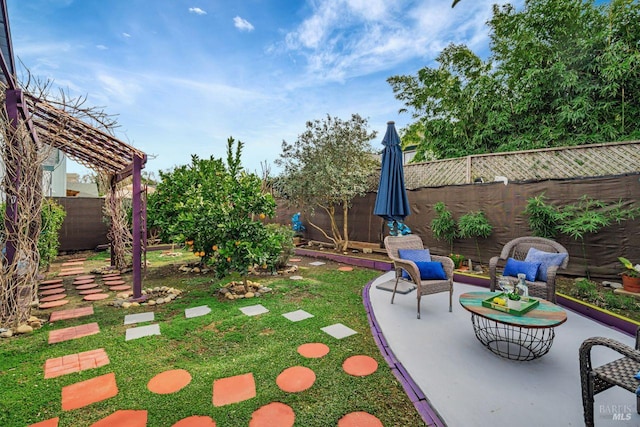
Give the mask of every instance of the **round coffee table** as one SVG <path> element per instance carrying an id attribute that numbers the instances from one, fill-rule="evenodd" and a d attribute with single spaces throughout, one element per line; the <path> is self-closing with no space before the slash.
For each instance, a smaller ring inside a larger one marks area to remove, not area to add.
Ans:
<path id="1" fill-rule="evenodd" d="M 567 320 L 566 312 L 561 308 L 543 299 L 539 299 L 539 306 L 521 316 L 514 315 L 482 306 L 482 301 L 499 294 L 499 292 L 470 292 L 462 294 L 459 298 L 459 302 L 467 311 L 471 312 L 471 319 L 476 337 L 484 345 L 495 354 L 508 359 L 522 361 L 532 360 L 543 356 L 550 350 L 555 336 L 554 327 L 559 326 Z"/>

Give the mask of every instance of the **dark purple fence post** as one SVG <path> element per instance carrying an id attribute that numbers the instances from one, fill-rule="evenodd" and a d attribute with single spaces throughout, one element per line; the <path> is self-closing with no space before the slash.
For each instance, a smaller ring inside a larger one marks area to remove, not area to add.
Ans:
<path id="1" fill-rule="evenodd" d="M 133 158 L 132 209 L 132 226 L 133 252 L 132 256 L 133 268 L 133 299 L 139 299 L 142 297 L 141 288 L 141 218 L 142 213 L 141 192 L 141 180 L 142 158 L 135 154 Z"/>
<path id="2" fill-rule="evenodd" d="M 20 144 L 14 133 L 18 128 L 19 122 L 19 116 L 18 105 L 22 100 L 22 92 L 19 90 L 6 90 L 6 108 L 12 134 L 6 142 L 7 158 L 8 162 L 5 166 L 5 171 L 10 183 L 5 189 L 6 193 L 6 204 L 5 208 L 6 212 L 5 225 L 7 230 L 6 243 L 6 265 L 11 265 L 14 261 L 16 249 L 16 226 L 18 219 L 18 214 L 17 210 L 21 168 L 20 167 L 20 159 L 15 157 L 13 149 L 15 146 Z"/>

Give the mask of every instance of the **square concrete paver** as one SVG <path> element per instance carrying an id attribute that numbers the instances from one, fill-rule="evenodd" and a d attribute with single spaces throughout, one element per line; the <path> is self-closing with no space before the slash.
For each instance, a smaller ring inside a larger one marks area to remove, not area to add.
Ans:
<path id="1" fill-rule="evenodd" d="M 185 317 L 188 318 L 193 318 L 205 315 L 210 313 L 212 309 L 205 305 L 201 306 L 189 308 L 185 309 Z"/>
<path id="2" fill-rule="evenodd" d="M 125 341 L 136 339 L 147 336 L 157 335 L 161 335 L 160 331 L 159 324 L 150 325 L 130 328 L 126 330 L 126 336 Z"/>
<path id="3" fill-rule="evenodd" d="M 303 320 L 314 317 L 313 315 L 305 311 L 300 309 L 295 311 L 283 314 L 284 317 L 293 322 L 297 322 Z"/>
<path id="4" fill-rule="evenodd" d="M 235 403 L 250 399 L 256 396 L 255 380 L 252 373 L 249 373 L 215 380 L 213 384 L 213 405 L 217 407 Z"/>
<path id="5" fill-rule="evenodd" d="M 62 409 L 65 411 L 81 408 L 93 403 L 108 399 L 117 395 L 118 391 L 114 373 L 110 373 L 98 377 L 66 386 L 62 388 Z"/>
<path id="6" fill-rule="evenodd" d="M 154 319 L 154 312 L 143 312 L 145 313 L 141 313 L 126 315 L 124 319 L 124 325 L 133 324 L 137 323 L 153 321 Z"/>
<path id="7" fill-rule="evenodd" d="M 258 305 L 249 306 L 240 308 L 241 311 L 246 315 L 250 316 L 254 316 L 265 313 L 269 312 L 270 311 L 260 304 L 256 304 Z"/>
<path id="8" fill-rule="evenodd" d="M 317 261 L 309 263 L 309 265 L 316 266 L 318 266 L 326 264 L 325 262 Z"/>
<path id="9" fill-rule="evenodd" d="M 66 320 L 74 318 L 77 318 L 85 316 L 94 314 L 93 306 L 87 306 L 89 307 L 84 307 L 73 309 L 54 311 L 50 316 L 49 321 L 52 322 L 60 320 Z"/>
<path id="10" fill-rule="evenodd" d="M 402 279 L 400 279 L 397 286 L 396 293 L 401 294 L 407 294 L 412 291 L 416 289 L 416 286 L 412 283 Z M 376 285 L 376 288 L 379 289 L 388 291 L 393 292 L 395 284 L 395 279 L 388 281 Z"/>
<path id="11" fill-rule="evenodd" d="M 321 328 L 322 331 L 328 334 L 337 339 L 341 339 L 358 333 L 356 331 L 340 323 Z"/>
<path id="12" fill-rule="evenodd" d="M 98 323 L 91 323 L 52 331 L 50 331 L 48 343 L 52 344 L 91 335 L 96 334 L 100 332 L 99 328 Z"/>
<path id="13" fill-rule="evenodd" d="M 75 354 L 67 355 L 60 357 L 47 359 L 44 368 L 44 378 L 47 379 L 81 371 L 100 367 L 109 364 L 109 359 L 104 349 L 98 349 Z"/>

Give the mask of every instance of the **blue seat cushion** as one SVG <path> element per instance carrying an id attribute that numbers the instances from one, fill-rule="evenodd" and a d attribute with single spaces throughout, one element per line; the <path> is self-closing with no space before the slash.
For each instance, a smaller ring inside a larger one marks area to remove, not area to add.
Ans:
<path id="1" fill-rule="evenodd" d="M 567 253 L 552 253 L 539 250 L 535 248 L 530 248 L 525 259 L 528 262 L 536 262 L 540 263 L 537 276 L 537 280 L 543 281 L 547 281 L 547 271 L 550 266 L 560 266 L 568 255 Z"/>
<path id="2" fill-rule="evenodd" d="M 416 264 L 420 272 L 420 276 L 421 280 L 446 280 L 447 278 L 446 274 L 443 267 L 442 263 L 435 261 L 427 262 L 417 261 Z"/>
<path id="3" fill-rule="evenodd" d="M 520 261 L 510 257 L 507 260 L 503 273 L 504 276 L 510 276 L 517 277 L 518 274 L 523 273 L 526 275 L 526 280 L 531 282 L 535 281 L 539 268 L 541 264 L 537 262 Z"/>
<path id="4" fill-rule="evenodd" d="M 429 249 L 399 249 L 398 254 L 401 259 L 409 260 L 415 262 L 431 262 L 431 257 Z M 402 277 L 406 279 L 410 278 L 409 274 L 403 270 Z"/>

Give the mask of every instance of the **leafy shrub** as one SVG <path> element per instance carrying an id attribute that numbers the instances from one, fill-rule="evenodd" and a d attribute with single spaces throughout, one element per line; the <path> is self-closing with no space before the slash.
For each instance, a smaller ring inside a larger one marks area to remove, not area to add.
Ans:
<path id="1" fill-rule="evenodd" d="M 577 296 L 587 301 L 593 301 L 598 298 L 598 294 L 595 283 L 585 278 L 576 281 L 575 285 L 575 289 Z"/>
<path id="2" fill-rule="evenodd" d="M 269 248 L 266 249 L 269 254 L 267 258 L 267 265 L 276 269 L 281 269 L 287 266 L 289 258 L 295 253 L 295 246 L 293 242 L 293 238 L 295 233 L 290 227 L 278 224 L 267 224 L 266 228 L 268 232 Z"/>
<path id="3" fill-rule="evenodd" d="M 453 252 L 453 243 L 457 235 L 456 223 L 450 210 L 448 210 L 444 202 L 438 202 L 433 206 L 437 216 L 431 221 L 431 230 L 437 240 L 444 240 L 450 245 L 450 252 Z"/>

